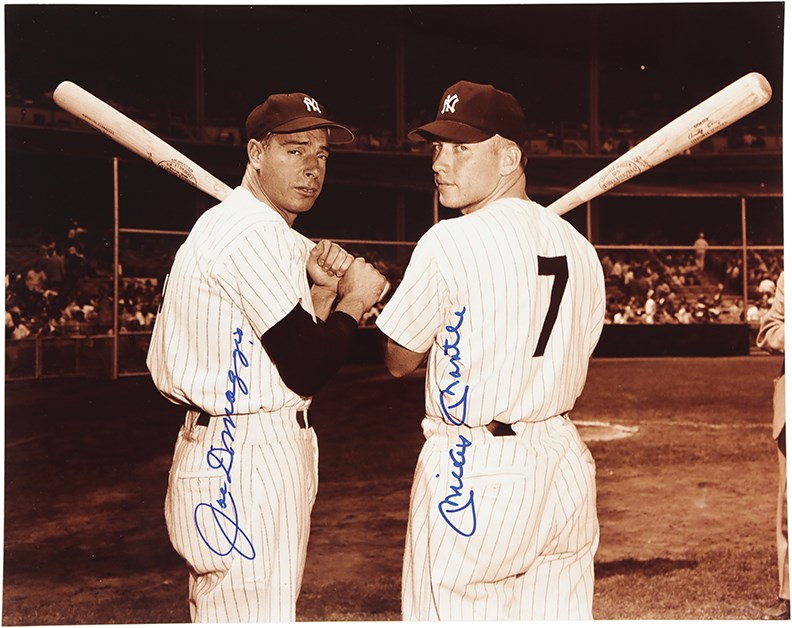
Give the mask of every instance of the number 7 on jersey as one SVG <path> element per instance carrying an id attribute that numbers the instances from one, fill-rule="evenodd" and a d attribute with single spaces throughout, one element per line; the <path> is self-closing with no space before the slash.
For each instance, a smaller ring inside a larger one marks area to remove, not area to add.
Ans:
<path id="1" fill-rule="evenodd" d="M 546 257 L 538 256 L 538 271 L 540 276 L 553 276 L 553 281 L 550 302 L 533 357 L 539 357 L 543 356 L 552 329 L 557 319 L 559 309 L 568 280 L 568 266 L 566 256 L 552 257 Z"/>

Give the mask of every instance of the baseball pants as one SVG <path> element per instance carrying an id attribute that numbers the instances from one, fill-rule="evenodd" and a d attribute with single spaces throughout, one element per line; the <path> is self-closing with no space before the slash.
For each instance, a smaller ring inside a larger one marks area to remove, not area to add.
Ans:
<path id="1" fill-rule="evenodd" d="M 778 482 L 778 493 L 776 513 L 776 541 L 779 579 L 779 598 L 790 599 L 790 579 L 788 545 L 787 500 L 787 476 L 786 453 L 786 435 L 784 426 L 778 438 L 778 467 L 779 471 Z"/>
<path id="2" fill-rule="evenodd" d="M 484 427 L 474 428 L 451 426 L 427 417 L 422 424 L 427 439 L 420 453 L 413 482 L 403 568 L 402 599 L 402 620 L 430 621 L 592 619 L 594 556 L 600 539 L 596 511 L 595 462 L 570 419 L 559 416 L 540 422 L 514 424 L 512 436 L 495 436 Z M 472 506 L 457 510 L 470 496 L 472 490 Z"/>
<path id="3" fill-rule="evenodd" d="M 207 427 L 195 424 L 199 413 L 189 411 L 176 443 L 165 505 L 165 517 L 171 543 L 189 566 L 189 602 L 193 622 L 293 622 L 303 575 L 310 528 L 310 514 L 316 497 L 318 477 L 318 452 L 316 436 L 312 428 L 298 426 L 294 410 L 285 409 L 281 412 L 233 417 L 234 429 L 221 417 L 212 417 Z"/>

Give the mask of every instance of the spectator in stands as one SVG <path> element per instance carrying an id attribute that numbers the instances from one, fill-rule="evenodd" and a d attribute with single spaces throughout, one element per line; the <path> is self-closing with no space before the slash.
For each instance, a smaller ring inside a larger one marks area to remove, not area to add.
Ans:
<path id="1" fill-rule="evenodd" d="M 75 296 L 70 298 L 67 304 L 61 308 L 62 314 L 66 320 L 75 318 L 77 312 L 82 312 L 82 307 L 78 300 L 77 296 Z"/>
<path id="2" fill-rule="evenodd" d="M 606 254 L 601 258 L 601 262 L 603 267 L 603 272 L 606 279 L 610 276 L 613 268 L 613 262 L 610 256 Z"/>
<path id="3" fill-rule="evenodd" d="M 737 259 L 732 259 L 727 262 L 725 274 L 726 274 L 725 280 L 727 288 L 731 292 L 742 292 L 741 269 L 741 262 Z"/>
<path id="4" fill-rule="evenodd" d="M 677 295 L 673 292 L 668 292 L 666 296 L 661 298 L 661 308 L 664 322 L 673 323 L 677 322 L 676 313 L 677 315 Z"/>
<path id="5" fill-rule="evenodd" d="M 758 289 L 760 297 L 762 300 L 769 303 L 775 292 L 776 288 L 776 284 L 771 278 L 769 273 L 765 273 L 759 283 Z"/>
<path id="6" fill-rule="evenodd" d="M 615 322 L 616 314 L 621 312 L 621 308 L 619 304 L 615 295 L 612 294 L 608 296 L 606 303 L 606 323 L 611 323 Z"/>
<path id="7" fill-rule="evenodd" d="M 144 329 L 149 330 L 153 329 L 153 327 L 156 317 L 156 313 L 157 309 L 152 305 L 148 305 L 143 308 L 144 322 Z"/>
<path id="8" fill-rule="evenodd" d="M 71 310 L 69 317 L 64 316 L 61 320 L 61 325 L 67 335 L 78 335 L 82 333 L 85 326 L 85 318 L 81 309 Z"/>
<path id="9" fill-rule="evenodd" d="M 140 302 L 133 303 L 131 315 L 134 319 L 134 323 L 132 327 L 137 330 L 143 330 L 145 327 L 145 317 L 143 313 L 143 307 Z"/>
<path id="10" fill-rule="evenodd" d="M 635 278 L 635 272 L 631 266 L 626 263 L 622 265 L 622 284 L 625 294 L 636 294 L 636 286 L 632 285 Z M 642 292 L 639 287 L 637 292 Z"/>
<path id="11" fill-rule="evenodd" d="M 746 314 L 746 318 L 748 323 L 758 323 L 762 315 L 762 313 L 756 304 L 751 304 L 748 308 Z"/>
<path id="12" fill-rule="evenodd" d="M 48 246 L 45 252 L 44 266 L 43 269 L 47 277 L 47 287 L 55 291 L 59 291 L 63 288 L 65 277 L 65 263 L 64 258 L 59 252 L 56 246 L 53 244 Z"/>
<path id="13" fill-rule="evenodd" d="M 12 312 L 6 307 L 5 315 L 6 341 L 12 337 L 13 331 L 16 325 Z"/>
<path id="14" fill-rule="evenodd" d="M 621 277 L 623 271 L 621 258 L 617 257 L 612 265 L 610 274 L 610 278 L 618 285 L 622 283 Z"/>
<path id="15" fill-rule="evenodd" d="M 28 290 L 43 293 L 45 288 L 47 277 L 41 267 L 41 262 L 36 262 L 33 268 L 29 269 L 26 274 L 25 283 Z"/>
<path id="16" fill-rule="evenodd" d="M 651 289 L 649 289 L 646 294 L 646 299 L 644 307 L 644 321 L 648 324 L 654 324 L 657 311 L 657 304 L 654 298 L 654 291 Z"/>
<path id="17" fill-rule="evenodd" d="M 726 311 L 727 317 L 731 320 L 735 322 L 744 322 L 745 318 L 745 313 L 743 309 L 743 303 L 741 299 L 732 300 Z"/>
<path id="18" fill-rule="evenodd" d="M 19 317 L 12 332 L 12 340 L 21 340 L 30 336 L 31 332 L 26 321 Z"/>
<path id="19" fill-rule="evenodd" d="M 106 286 L 100 286 L 96 307 L 96 323 L 98 333 L 106 333 L 112 331 L 114 311 L 114 301 L 112 296 L 108 294 Z"/>
<path id="20" fill-rule="evenodd" d="M 96 307 L 94 304 L 94 297 L 87 297 L 84 295 L 80 295 L 82 296 L 78 299 L 78 303 L 82 312 L 86 322 L 93 322 L 96 316 Z"/>
<path id="21" fill-rule="evenodd" d="M 663 298 L 667 298 L 672 292 L 671 288 L 667 280 L 664 276 L 658 278 L 657 282 L 654 288 L 658 299 Z"/>
<path id="22" fill-rule="evenodd" d="M 87 231 L 77 220 L 74 220 L 68 232 L 67 237 L 69 244 L 78 247 L 79 250 L 84 250 Z"/>
<path id="23" fill-rule="evenodd" d="M 15 296 L 16 304 L 19 306 L 20 312 L 24 314 L 40 310 L 42 305 L 45 301 L 44 293 L 40 290 L 30 289 L 28 280 L 20 275 L 17 275 L 11 287 Z"/>
<path id="24" fill-rule="evenodd" d="M 43 313 L 42 318 L 44 322 L 43 327 L 41 331 L 41 335 L 48 336 L 57 336 L 62 334 L 61 313 L 58 309 L 50 305 Z"/>
<path id="25" fill-rule="evenodd" d="M 705 323 L 709 321 L 709 306 L 705 294 L 699 294 L 697 301 L 693 304 L 692 311 L 693 320 L 697 323 Z"/>
<path id="26" fill-rule="evenodd" d="M 65 273 L 65 289 L 71 293 L 76 292 L 78 282 L 87 275 L 87 263 L 84 255 L 77 245 L 71 244 L 68 248 L 64 261 Z"/>
<path id="27" fill-rule="evenodd" d="M 141 322 L 137 312 L 135 304 L 131 301 L 127 301 L 123 306 L 123 308 L 119 318 L 119 330 L 128 332 L 131 331 L 139 331 L 141 328 Z"/>
<path id="28" fill-rule="evenodd" d="M 625 323 L 631 323 L 635 322 L 639 315 L 640 308 L 638 307 L 634 296 L 630 298 L 623 308 L 623 318 Z"/>
<path id="29" fill-rule="evenodd" d="M 682 303 L 677 311 L 676 316 L 677 321 L 681 324 L 692 324 L 693 320 L 691 313 L 688 308 L 687 303 Z"/>
<path id="30" fill-rule="evenodd" d="M 699 272 L 703 272 L 705 267 L 705 260 L 707 251 L 709 244 L 705 237 L 705 233 L 700 232 L 693 245 L 695 250 L 696 262 L 696 266 Z"/>

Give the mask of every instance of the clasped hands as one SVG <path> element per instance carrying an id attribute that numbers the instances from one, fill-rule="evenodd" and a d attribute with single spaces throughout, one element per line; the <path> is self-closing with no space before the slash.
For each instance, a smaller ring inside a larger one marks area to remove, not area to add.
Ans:
<path id="1" fill-rule="evenodd" d="M 310 252 L 306 266 L 308 274 L 315 286 L 321 289 L 334 292 L 341 298 L 349 297 L 360 301 L 368 309 L 384 296 L 388 283 L 386 278 L 371 264 L 361 257 L 354 257 L 337 244 L 328 240 L 320 240 Z"/>

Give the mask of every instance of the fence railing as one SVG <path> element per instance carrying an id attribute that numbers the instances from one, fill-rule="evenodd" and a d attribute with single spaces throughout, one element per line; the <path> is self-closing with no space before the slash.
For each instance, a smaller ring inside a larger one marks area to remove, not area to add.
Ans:
<path id="1" fill-rule="evenodd" d="M 35 337 L 5 342 L 5 378 L 7 382 L 70 377 L 111 378 L 113 374 L 113 336 L 109 334 L 87 336 L 83 335 L 56 337 Z M 145 362 L 151 335 L 151 331 L 121 332 L 118 337 L 118 376 L 144 375 L 148 373 Z"/>

